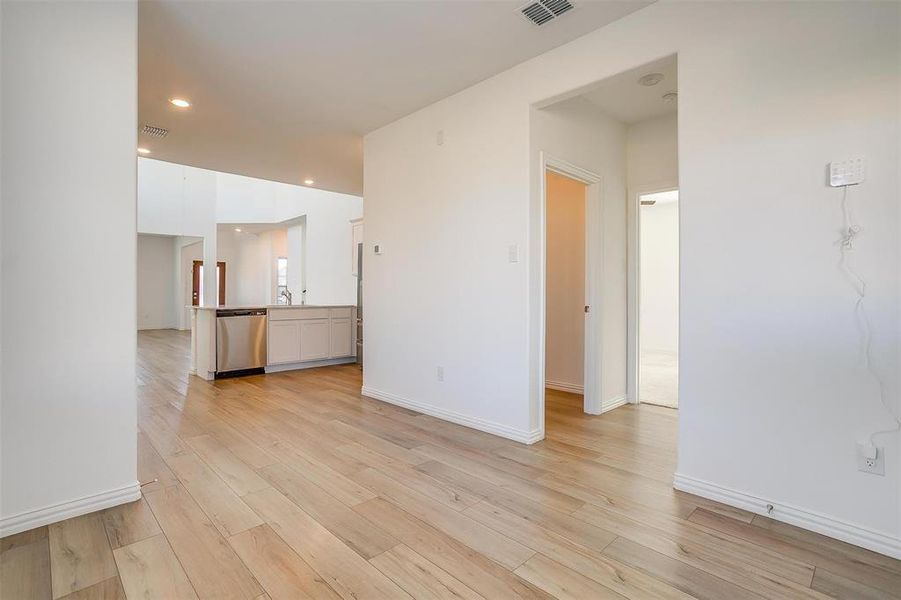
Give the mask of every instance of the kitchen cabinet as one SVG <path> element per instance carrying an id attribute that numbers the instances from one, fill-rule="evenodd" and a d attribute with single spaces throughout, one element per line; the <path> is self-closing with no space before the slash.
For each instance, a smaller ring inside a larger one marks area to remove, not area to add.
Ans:
<path id="1" fill-rule="evenodd" d="M 281 364 L 301 361 L 301 320 L 278 320 L 269 322 L 268 337 L 268 364 Z"/>
<path id="2" fill-rule="evenodd" d="M 300 361 L 324 359 L 329 357 L 330 343 L 330 323 L 329 319 L 312 319 L 308 320 L 300 320 Z"/>
<path id="3" fill-rule="evenodd" d="M 329 358 L 335 358 L 353 355 L 352 338 L 353 337 L 351 318 L 336 318 L 331 321 L 330 332 L 330 345 Z"/>
<path id="4" fill-rule="evenodd" d="M 350 306 L 282 306 L 268 308 L 268 365 L 281 370 L 353 361 L 355 348 L 354 327 L 355 308 Z"/>

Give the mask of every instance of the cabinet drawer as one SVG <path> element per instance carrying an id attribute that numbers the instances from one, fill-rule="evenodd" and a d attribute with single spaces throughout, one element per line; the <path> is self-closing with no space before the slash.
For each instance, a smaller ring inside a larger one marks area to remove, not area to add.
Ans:
<path id="1" fill-rule="evenodd" d="M 308 319 L 321 319 L 329 317 L 329 308 L 310 308 L 295 307 L 291 308 L 269 308 L 269 321 Z"/>
<path id="2" fill-rule="evenodd" d="M 342 307 L 340 308 L 334 308 L 330 309 L 330 315 L 332 319 L 341 318 L 351 318 L 353 309 L 350 307 Z"/>

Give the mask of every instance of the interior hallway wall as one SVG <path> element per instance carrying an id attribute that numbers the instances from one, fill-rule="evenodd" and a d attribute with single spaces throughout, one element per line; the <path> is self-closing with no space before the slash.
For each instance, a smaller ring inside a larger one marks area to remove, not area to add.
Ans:
<path id="1" fill-rule="evenodd" d="M 367 321 L 365 383 L 387 399 L 508 436 L 533 431 L 538 420 L 540 312 L 540 158 L 536 146 L 527 153 L 535 104 L 565 97 L 600 80 L 676 52 L 679 60 L 679 181 L 681 196 L 681 396 L 677 486 L 764 514 L 767 502 L 775 505 L 774 517 L 901 556 L 901 478 L 898 434 L 881 436 L 888 460 L 884 478 L 857 471 L 855 442 L 893 423 L 861 365 L 859 333 L 853 318 L 854 294 L 837 267 L 836 230 L 841 227 L 841 191 L 825 185 L 827 163 L 858 155 L 867 157 L 867 182 L 849 191 L 865 233 L 855 248 L 855 261 L 867 279 L 875 365 L 885 379 L 890 403 L 899 412 L 899 152 L 899 5 L 895 3 L 744 3 L 659 2 L 368 134 L 364 142 L 366 238 L 384 244 L 383 255 L 365 254 Z M 428 344 L 396 344 L 398 331 L 430 331 Z M 799 469 L 776 468 L 789 456 L 799 458 Z M 435 364 L 446 365 L 444 384 L 435 380 Z M 465 243 L 449 223 L 465 223 Z M 509 261 L 509 247 L 520 248 L 519 262 Z"/>
<path id="2" fill-rule="evenodd" d="M 136 241 L 137 7 L 134 1 L 114 2 L 0 2 L 0 54 L 2 154 L 2 283 L 0 426 L 0 537 L 139 498 L 136 453 Z"/>
<path id="3" fill-rule="evenodd" d="M 586 186 L 582 183 L 552 172 L 547 172 L 546 315 L 546 386 L 582 394 L 584 381 L 585 277 L 585 216 Z"/>
<path id="4" fill-rule="evenodd" d="M 649 351 L 676 354 L 678 350 L 679 241 L 678 236 L 678 202 L 658 202 L 654 206 L 641 206 L 640 271 L 640 347 L 642 352 Z"/>
<path id="5" fill-rule="evenodd" d="M 678 115 L 674 113 L 657 118 L 649 119 L 632 124 L 628 128 L 626 134 L 627 180 L 630 193 L 634 193 L 638 187 L 670 186 L 678 183 Z"/>
<path id="6" fill-rule="evenodd" d="M 540 109 L 532 109 L 530 116 L 530 147 L 534 157 L 541 152 L 597 174 L 601 177 L 600 186 L 602 251 L 601 282 L 595 299 L 588 299 L 594 304 L 595 316 L 601 320 L 600 364 L 596 366 L 601 379 L 601 410 L 607 410 L 625 402 L 627 357 L 626 336 L 627 297 L 626 162 L 626 125 L 600 110 L 592 103 L 582 98 L 574 98 Z M 530 427 L 536 428 L 543 416 L 535 413 L 529 415 Z M 540 170 L 530 173 L 532 186 L 540 186 Z M 530 380 L 537 380 L 538 373 L 529 371 Z M 538 282 L 537 276 L 531 283 L 534 287 Z M 533 222 L 531 227 L 536 228 L 539 223 Z M 540 231 L 532 231 L 533 235 L 540 235 Z"/>
<path id="7" fill-rule="evenodd" d="M 137 330 L 154 329 L 167 329 L 177 327 L 177 312 L 173 301 L 176 282 L 175 259 L 175 249 L 172 236 L 137 235 Z"/>

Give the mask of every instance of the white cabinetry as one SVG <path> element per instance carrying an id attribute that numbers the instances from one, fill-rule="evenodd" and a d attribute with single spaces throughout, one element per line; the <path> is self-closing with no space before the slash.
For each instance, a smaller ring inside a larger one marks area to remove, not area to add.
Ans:
<path id="1" fill-rule="evenodd" d="M 331 331 L 330 350 L 329 354 L 330 358 L 349 356 L 353 354 L 352 341 L 353 332 L 350 318 L 336 318 L 331 321 Z"/>
<path id="2" fill-rule="evenodd" d="M 297 368 L 303 368 L 303 363 L 310 363 L 315 367 L 323 361 L 348 362 L 354 355 L 353 322 L 355 307 L 280 307 L 269 309 L 268 340 L 268 365 L 284 367 L 298 363 Z"/>
<path id="3" fill-rule="evenodd" d="M 301 321 L 296 320 L 269 321 L 268 336 L 268 364 L 281 364 L 301 361 Z"/>
<path id="4" fill-rule="evenodd" d="M 329 319 L 300 320 L 300 360 L 303 361 L 324 359 L 329 357 L 330 336 L 329 323 Z"/>

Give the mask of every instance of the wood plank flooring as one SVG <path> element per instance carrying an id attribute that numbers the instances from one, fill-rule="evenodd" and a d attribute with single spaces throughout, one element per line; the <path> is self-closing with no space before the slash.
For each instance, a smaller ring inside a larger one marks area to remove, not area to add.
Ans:
<path id="1" fill-rule="evenodd" d="M 625 406 L 596 418 L 582 414 L 580 396 L 548 391 L 546 440 L 528 447 L 360 396 L 361 372 L 351 365 L 209 382 L 188 375 L 190 335 L 170 330 L 139 333 L 138 372 L 139 420 L 138 467 L 144 495 L 140 501 L 0 539 L 0 599 L 207 598 L 288 599 L 620 599 L 901 598 L 901 561 L 671 489 L 676 459 L 677 411 L 655 406 Z"/>

